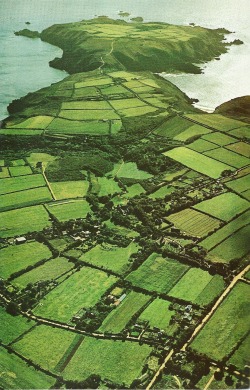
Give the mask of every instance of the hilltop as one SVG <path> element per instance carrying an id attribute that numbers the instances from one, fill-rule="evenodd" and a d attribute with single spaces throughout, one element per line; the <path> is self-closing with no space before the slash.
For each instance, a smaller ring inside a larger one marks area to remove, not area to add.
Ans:
<path id="1" fill-rule="evenodd" d="M 200 73 L 201 69 L 196 64 L 206 62 L 227 52 L 227 44 L 223 37 L 230 32 L 222 28 L 214 30 L 195 26 L 180 26 L 156 22 L 144 23 L 138 18 L 131 23 L 121 20 L 114 20 L 103 16 L 90 20 L 84 20 L 80 22 L 53 25 L 41 32 L 40 36 L 42 40 L 59 47 L 63 50 L 63 58 L 56 58 L 49 64 L 56 68 L 65 70 L 70 73 L 93 70 L 101 67 L 107 71 L 116 69 L 121 70 L 137 71 L 146 70 L 157 72 L 163 71 Z"/>
<path id="2" fill-rule="evenodd" d="M 235 117 L 239 119 L 248 123 L 250 123 L 249 113 L 250 109 L 250 97 L 249 95 L 247 96 L 243 96 L 238 98 L 232 99 L 229 101 L 222 104 L 216 108 L 215 112 L 223 115 L 231 117 Z"/>

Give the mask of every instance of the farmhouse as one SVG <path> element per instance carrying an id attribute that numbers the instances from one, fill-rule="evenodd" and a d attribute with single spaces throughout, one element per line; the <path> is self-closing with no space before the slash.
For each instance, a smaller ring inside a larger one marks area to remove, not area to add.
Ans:
<path id="1" fill-rule="evenodd" d="M 24 237 L 17 237 L 15 240 L 16 245 L 19 245 L 24 243 L 28 240 Z"/>

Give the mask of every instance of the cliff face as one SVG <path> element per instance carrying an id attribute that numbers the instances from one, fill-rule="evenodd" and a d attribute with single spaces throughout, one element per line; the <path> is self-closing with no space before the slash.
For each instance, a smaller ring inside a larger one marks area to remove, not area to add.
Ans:
<path id="1" fill-rule="evenodd" d="M 148 70 L 154 72 L 170 71 L 175 72 L 180 71 L 184 72 L 201 73 L 200 68 L 194 64 L 206 62 L 227 51 L 227 46 L 223 39 L 225 34 L 230 32 L 223 29 L 212 30 L 199 27 L 170 25 L 165 23 L 129 23 L 119 20 L 113 20 L 106 17 L 101 17 L 93 20 L 67 24 L 54 25 L 44 30 L 41 34 L 41 39 L 59 47 L 63 50 L 63 58 L 55 58 L 50 64 L 54 67 L 65 70 L 70 73 L 94 70 L 101 66 L 104 70 L 125 69 L 132 71 Z"/>
<path id="2" fill-rule="evenodd" d="M 230 117 L 239 119 L 248 123 L 250 123 L 250 96 L 245 96 L 237 98 L 236 98 L 224 103 L 216 108 L 215 112 Z"/>

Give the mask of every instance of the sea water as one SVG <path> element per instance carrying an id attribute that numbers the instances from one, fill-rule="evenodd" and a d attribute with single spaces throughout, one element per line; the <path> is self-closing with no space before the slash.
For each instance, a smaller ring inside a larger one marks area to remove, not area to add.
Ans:
<path id="1" fill-rule="evenodd" d="M 190 97 L 199 99 L 198 106 L 206 111 L 211 111 L 220 104 L 232 98 L 249 94 L 250 67 L 248 54 L 250 45 L 250 32 L 248 16 L 250 9 L 250 0 L 196 0 L 70 0 L 0 0 L 0 120 L 7 116 L 7 105 L 14 99 L 18 98 L 38 89 L 49 85 L 66 77 L 67 73 L 49 67 L 49 61 L 62 55 L 62 51 L 58 48 L 50 45 L 38 39 L 32 39 L 14 35 L 14 32 L 24 28 L 41 31 L 45 28 L 56 23 L 67 23 L 92 18 L 98 15 L 106 15 L 112 18 L 117 18 L 120 10 L 131 12 L 131 17 L 142 16 L 147 21 L 160 21 L 175 24 L 186 24 L 193 23 L 210 28 L 224 27 L 236 33 L 230 35 L 229 39 L 239 38 L 244 41 L 244 45 L 231 47 L 228 53 L 222 55 L 219 61 L 214 60 L 203 66 L 204 73 L 200 75 L 167 75 L 168 80 L 174 83 Z"/>

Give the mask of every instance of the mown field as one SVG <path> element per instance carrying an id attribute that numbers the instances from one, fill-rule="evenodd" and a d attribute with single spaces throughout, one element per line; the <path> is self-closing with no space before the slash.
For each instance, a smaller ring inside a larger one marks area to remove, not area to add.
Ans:
<path id="1" fill-rule="evenodd" d="M 67 272 L 75 266 L 66 259 L 62 257 L 58 257 L 49 261 L 42 265 L 26 273 L 13 280 L 13 283 L 17 285 L 22 288 L 27 286 L 28 282 L 33 284 L 39 281 L 51 280 L 55 279 L 64 273 Z"/>
<path id="2" fill-rule="evenodd" d="M 209 252 L 209 256 L 213 261 L 224 262 L 229 262 L 235 259 L 240 259 L 249 252 L 249 243 L 250 225 L 244 227 L 239 230 L 222 242 L 212 250 Z"/>
<path id="3" fill-rule="evenodd" d="M 192 169 L 210 177 L 215 179 L 219 178 L 224 170 L 232 170 L 234 169 L 230 166 L 206 156 L 187 148 L 183 147 L 178 147 L 163 153 L 164 155 L 173 159 Z"/>
<path id="4" fill-rule="evenodd" d="M 224 148 L 216 148 L 218 149 L 210 150 L 204 153 L 207 156 L 226 164 L 231 166 L 235 168 L 241 168 L 249 164 L 249 159 L 244 156 L 241 155 L 233 152 Z"/>
<path id="5" fill-rule="evenodd" d="M 175 313 L 173 310 L 169 310 L 170 302 L 157 298 L 145 309 L 141 315 L 140 314 L 139 320 L 142 320 L 149 321 L 149 324 L 150 328 L 157 327 L 165 331 L 170 335 L 171 335 L 172 331 L 172 329 L 176 327 L 174 325 L 170 325 L 170 321 L 172 317 L 173 317 Z"/>
<path id="6" fill-rule="evenodd" d="M 187 117 L 202 124 L 206 125 L 218 130 L 222 131 L 226 131 L 243 126 L 244 126 L 244 122 L 238 121 L 240 120 L 233 119 L 223 116 L 219 114 L 189 114 L 185 116 Z"/>
<path id="7" fill-rule="evenodd" d="M 2 135 L 23 136 L 39 136 L 43 134 L 43 130 L 38 130 L 24 129 L 26 128 L 20 129 L 10 129 L 6 128 L 8 129 L 0 129 L 0 134 Z"/>
<path id="8" fill-rule="evenodd" d="M 82 260 L 86 262 L 118 273 L 122 273 L 126 271 L 129 265 L 128 261 L 131 254 L 136 253 L 140 247 L 135 243 L 133 242 L 125 248 L 109 245 L 111 244 L 105 244 L 98 245 L 86 253 L 81 256 L 79 260 Z"/>
<path id="9" fill-rule="evenodd" d="M 222 292 L 225 286 L 224 282 L 222 277 L 218 275 L 212 276 L 206 271 L 204 271 L 198 268 L 191 268 L 179 281 L 173 288 L 169 293 L 169 295 L 178 298 L 186 300 L 199 305 L 206 305 L 210 303 L 217 296 Z"/>
<path id="10" fill-rule="evenodd" d="M 219 146 L 224 146 L 235 142 L 235 138 L 232 137 L 227 134 L 225 134 L 218 132 L 215 131 L 215 132 L 205 135 L 202 136 L 202 139 L 216 144 Z"/>
<path id="11" fill-rule="evenodd" d="M 239 281 L 237 284 L 219 307 L 211 318 L 191 344 L 191 347 L 199 353 L 202 353 L 215 360 L 220 361 L 231 352 L 237 342 L 239 342 L 244 335 L 248 332 L 248 326 L 250 318 L 249 313 L 249 286 Z"/>
<path id="12" fill-rule="evenodd" d="M 143 367 L 146 362 L 148 356 L 152 350 L 150 346 L 144 345 L 140 346 L 138 343 L 134 343 L 106 340 L 98 340 L 86 337 L 80 347 L 76 352 L 74 356 L 64 371 L 64 375 L 66 379 L 71 379 L 80 381 L 92 374 L 100 375 L 103 378 L 107 378 L 115 383 L 124 384 L 122 387 L 131 385 L 132 381 L 136 378 L 140 376 Z M 128 368 L 128 362 L 130 362 L 129 369 Z"/>
<path id="13" fill-rule="evenodd" d="M 149 198 L 154 199 L 160 198 L 164 198 L 165 196 L 169 195 L 176 190 L 175 189 L 175 188 L 167 185 L 160 188 L 156 191 L 149 195 Z"/>
<path id="14" fill-rule="evenodd" d="M 35 205 L 47 202 L 53 199 L 52 198 L 51 194 L 47 187 L 40 187 L 42 188 L 37 188 L 6 194 L 0 196 L 0 211 L 5 211 L 19 208 L 24 207 Z"/>
<path id="15" fill-rule="evenodd" d="M 44 168 L 45 166 L 45 169 L 48 164 L 48 163 L 53 161 L 58 157 L 48 154 L 49 153 L 33 152 L 27 157 L 26 158 L 28 162 L 32 167 L 36 167 L 36 166 L 38 162 L 42 162 L 43 166 Z"/>
<path id="16" fill-rule="evenodd" d="M 152 177 L 152 175 L 144 171 L 138 169 L 136 163 L 132 162 L 128 162 L 121 165 L 120 169 L 116 172 L 116 176 L 119 178 L 127 178 L 134 179 L 139 181 L 141 180 L 145 180 Z"/>
<path id="17" fill-rule="evenodd" d="M 231 130 L 230 129 L 229 134 L 241 139 L 245 138 L 249 139 L 250 137 L 249 127 L 245 126 L 237 128 L 233 130 Z"/>
<path id="18" fill-rule="evenodd" d="M 27 266 L 36 264 L 39 261 L 43 259 L 47 259 L 51 257 L 51 253 L 49 249 L 44 244 L 37 242 L 31 242 L 20 245 L 11 245 L 6 248 L 0 249 L 0 274 L 2 278 L 7 278 L 13 273 L 21 270 L 26 268 Z"/>
<path id="19" fill-rule="evenodd" d="M 214 149 L 217 149 L 218 147 L 217 145 L 208 141 L 201 139 L 199 139 L 195 141 L 188 145 L 188 149 L 189 148 L 197 152 L 202 152 L 200 153 Z"/>
<path id="20" fill-rule="evenodd" d="M 250 211 L 247 211 L 241 215 L 237 218 L 230 222 L 226 225 L 221 228 L 201 242 L 200 245 L 201 245 L 208 250 L 212 249 L 221 242 L 233 234 L 242 227 L 248 224 L 249 222 L 250 215 Z"/>
<path id="21" fill-rule="evenodd" d="M 99 177 L 97 178 L 100 189 L 100 190 L 98 194 L 99 197 L 110 195 L 113 195 L 117 193 L 120 193 L 122 190 L 119 186 L 117 182 L 114 180 L 109 180 L 108 178 L 104 177 Z"/>
<path id="22" fill-rule="evenodd" d="M 28 166 L 12 166 L 14 167 L 9 167 L 9 171 L 12 177 L 17 177 L 21 176 L 30 175 L 33 173 L 30 167 Z"/>
<path id="23" fill-rule="evenodd" d="M 169 119 L 161 124 L 155 131 L 154 129 L 154 134 L 170 138 L 173 138 L 177 136 L 185 131 L 190 127 L 192 126 L 192 123 L 184 119 L 177 116 L 174 117 Z"/>
<path id="24" fill-rule="evenodd" d="M 0 238 L 10 237 L 35 231 L 41 231 L 42 229 L 51 225 L 51 223 L 49 220 L 49 216 L 43 206 L 39 205 L 37 206 L 25 207 L 25 208 L 3 212 L 1 214 Z"/>
<path id="25" fill-rule="evenodd" d="M 45 186 L 45 182 L 43 176 L 40 174 L 33 174 L 35 175 L 30 175 L 19 177 L 13 178 L 9 178 L 1 179 L 0 184 L 0 195 L 7 194 L 12 192 L 21 191 L 34 188 L 39 187 Z"/>
<path id="26" fill-rule="evenodd" d="M 248 335 L 243 341 L 240 345 L 239 347 L 234 353 L 228 362 L 236 366 L 238 369 L 243 371 L 245 366 L 248 366 L 249 364 L 249 351 L 250 339 L 250 335 Z"/>
<path id="27" fill-rule="evenodd" d="M 50 185 L 55 196 L 55 198 L 60 200 L 63 199 L 82 197 L 85 197 L 87 193 L 89 186 L 89 182 L 86 180 L 82 180 L 80 181 L 73 181 L 55 182 L 51 182 Z"/>
<path id="28" fill-rule="evenodd" d="M 1 386 L 6 389 L 15 389 L 19 388 L 26 389 L 47 389 L 53 387 L 55 379 L 41 372 L 36 370 L 32 367 L 26 364 L 19 358 L 13 354 L 9 354 L 6 350 L 0 347 L 0 360 L 1 382 Z"/>
<path id="29" fill-rule="evenodd" d="M 224 193 L 208 200 L 206 200 L 192 207 L 197 210 L 208 214 L 224 221 L 229 221 L 237 215 L 243 212 L 249 208 L 249 203 L 245 200 L 233 193 Z"/>
<path id="30" fill-rule="evenodd" d="M 16 125 L 9 126 L 10 129 L 32 129 L 43 130 L 51 123 L 54 118 L 55 117 L 45 116 L 33 116 L 35 117 L 31 117 L 21 122 L 14 124 Z"/>
<path id="31" fill-rule="evenodd" d="M 171 215 L 166 218 L 178 228 L 184 231 L 189 234 L 199 237 L 205 236 L 210 232 L 214 230 L 219 228 L 220 224 L 220 221 L 205 214 L 196 211 L 192 209 L 186 209 Z"/>
<path id="32" fill-rule="evenodd" d="M 238 142 L 227 146 L 227 150 L 228 149 L 239 154 L 244 156 L 248 158 L 250 157 L 250 145 L 245 142 Z"/>
<path id="33" fill-rule="evenodd" d="M 22 339 L 13 344 L 13 348 L 24 356 L 30 359 L 41 366 L 43 368 L 55 372 L 55 368 L 57 364 L 66 352 L 75 338 L 75 334 L 64 330 L 43 325 L 39 325 L 30 332 L 25 335 Z"/>
<path id="34" fill-rule="evenodd" d="M 107 316 L 100 328 L 100 331 L 104 332 L 105 331 L 114 333 L 118 333 L 122 331 L 130 320 L 133 315 L 139 310 L 150 300 L 150 296 L 147 296 L 133 291 L 127 295 L 127 296 L 119 306 L 113 309 L 111 313 Z"/>
<path id="35" fill-rule="evenodd" d="M 177 282 L 181 277 L 189 268 L 187 265 L 182 264 L 175 260 L 168 258 L 164 259 L 155 253 L 153 253 L 139 268 L 131 273 L 126 279 L 134 285 L 147 289 L 151 291 L 156 291 L 160 293 L 167 293 Z"/>
<path id="36" fill-rule="evenodd" d="M 13 341 L 18 337 L 35 325 L 36 323 L 21 316 L 13 316 L 7 313 L 4 308 L 0 306 L 0 314 L 1 318 L 0 325 L 0 339 L 1 339 L 3 343 L 8 344 Z"/>
<path id="37" fill-rule="evenodd" d="M 199 125 L 192 125 L 179 134 L 177 134 L 174 138 L 174 140 L 176 140 L 184 142 L 188 141 L 190 139 L 195 136 L 200 136 L 202 135 L 211 133 L 213 131 Z"/>
<path id="38" fill-rule="evenodd" d="M 77 121 L 100 120 L 109 120 L 120 119 L 120 116 L 116 114 L 113 110 L 71 110 L 67 109 L 69 110 L 61 110 L 58 117 L 62 118 Z"/>
<path id="39" fill-rule="evenodd" d="M 76 200 L 74 201 L 70 201 L 62 203 L 47 204 L 46 208 L 47 207 L 50 213 L 54 215 L 56 219 L 62 222 L 66 221 L 71 219 L 86 218 L 86 216 L 90 210 L 89 204 L 84 200 Z"/>
<path id="40" fill-rule="evenodd" d="M 55 118 L 48 128 L 47 127 L 46 133 L 51 134 L 55 133 L 56 134 L 78 134 L 101 135 L 105 135 L 109 134 L 109 128 L 110 126 L 108 122 L 90 121 L 86 121 L 82 122 L 78 120 L 72 120 L 60 118 Z"/>
<path id="41" fill-rule="evenodd" d="M 74 314 L 75 314 L 83 307 L 90 307 L 96 304 L 102 295 L 117 279 L 113 276 L 109 276 L 105 273 L 101 271 L 86 267 L 83 267 L 80 271 L 75 273 L 58 286 L 47 295 L 36 308 L 34 311 L 37 315 L 65 322 L 69 322 Z"/>
<path id="42" fill-rule="evenodd" d="M 228 187 L 234 191 L 238 193 L 241 193 L 248 190 L 250 187 L 250 174 L 245 176 L 244 176 L 234 180 L 230 181 L 227 182 L 226 185 Z"/>
<path id="43" fill-rule="evenodd" d="M 8 178 L 10 176 L 9 171 L 7 167 L 0 167 L 0 179 Z"/>

